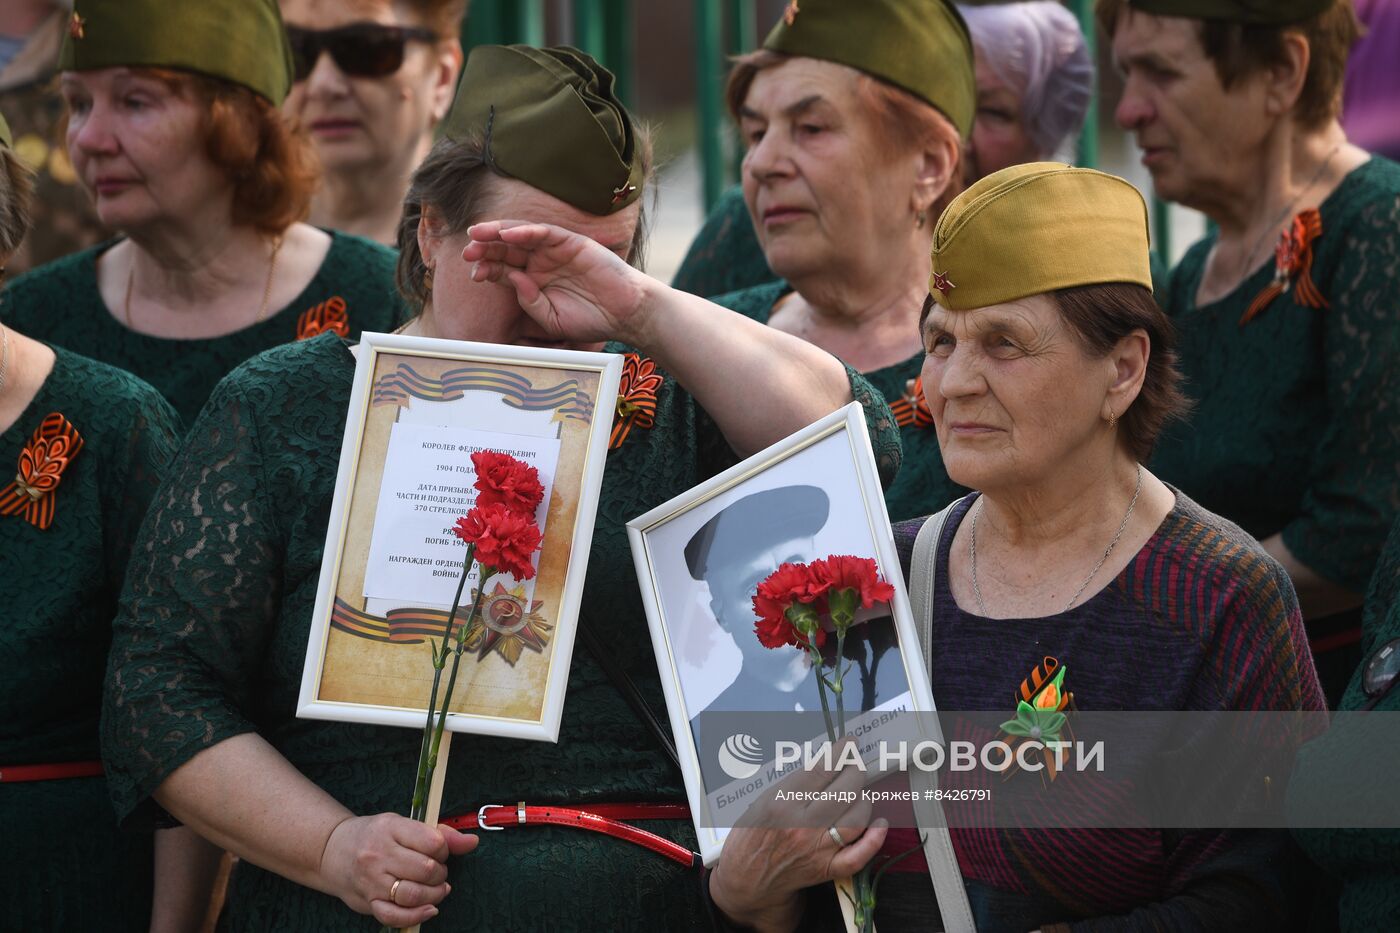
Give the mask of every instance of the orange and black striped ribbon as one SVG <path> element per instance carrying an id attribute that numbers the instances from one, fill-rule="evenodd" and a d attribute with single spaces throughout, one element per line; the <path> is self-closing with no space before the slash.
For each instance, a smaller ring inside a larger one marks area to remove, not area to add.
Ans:
<path id="1" fill-rule="evenodd" d="M 433 401 L 452 401 L 462 398 L 467 391 L 489 391 L 501 394 L 507 406 L 526 411 L 556 410 L 561 418 L 588 421 L 593 415 L 593 400 L 574 378 L 546 388 L 536 388 L 526 377 L 514 372 L 483 367 L 466 367 L 445 371 L 440 378 L 423 377 L 410 364 L 400 363 L 395 371 L 380 378 L 373 387 L 372 405 L 406 406 L 410 397 Z"/>
<path id="2" fill-rule="evenodd" d="M 74 426 L 58 412 L 48 414 L 21 452 L 15 479 L 0 491 L 0 515 L 20 515 L 41 530 L 47 530 L 53 522 L 55 511 L 55 494 L 65 470 L 82 448 L 84 441 Z"/>
<path id="3" fill-rule="evenodd" d="M 1299 213 L 1282 233 L 1275 251 L 1275 275 L 1273 281 L 1253 300 L 1240 319 L 1239 325 L 1243 326 L 1259 316 L 1276 298 L 1292 289 L 1296 289 L 1294 300 L 1301 306 L 1324 310 L 1330 306 L 1311 277 L 1315 241 L 1323 234 L 1320 212 L 1314 208 Z"/>
<path id="4" fill-rule="evenodd" d="M 418 644 L 430 639 L 440 639 L 446 630 L 449 617 L 448 610 L 420 608 L 402 608 L 392 610 L 382 617 L 356 609 L 338 597 L 334 604 L 331 619 L 332 627 L 358 637 L 386 643 L 403 644 Z M 454 623 L 451 631 L 454 635 L 466 619 L 463 611 Z"/>
<path id="5" fill-rule="evenodd" d="M 655 362 L 631 352 L 624 355 L 623 371 L 620 383 L 615 416 L 609 442 L 609 449 L 620 448 L 633 427 L 649 429 L 654 425 L 658 391 L 665 379 L 656 372 Z"/>
<path id="6" fill-rule="evenodd" d="M 328 331 L 333 332 L 344 338 L 348 338 L 350 334 L 346 301 L 341 296 L 335 296 L 301 314 L 298 320 L 296 337 L 297 341 L 309 339 Z"/>
<path id="7" fill-rule="evenodd" d="M 1028 677 L 1022 681 L 1017 691 L 1016 700 L 1035 706 L 1035 698 L 1050 685 L 1060 668 L 1059 660 L 1050 656 L 1045 656 Z M 1047 746 L 1044 750 L 1045 770 L 1050 780 L 1054 781 L 1058 775 L 1057 755 Z M 1062 690 L 1054 710 L 1068 715 L 1073 699 L 1073 694 Z M 1020 769 L 1013 753 L 1002 779 L 1008 779 Z M 1073 733 L 1070 725 L 1067 721 L 1060 735 L 1064 741 L 1073 741 Z M 1029 740 L 1012 735 L 1008 744 L 1014 752 L 1020 744 Z"/>
<path id="8" fill-rule="evenodd" d="M 923 428 L 933 427 L 934 422 L 922 389 L 921 377 L 912 381 L 904 396 L 890 403 L 890 407 L 895 416 L 897 425 L 901 427 L 912 426 Z"/>

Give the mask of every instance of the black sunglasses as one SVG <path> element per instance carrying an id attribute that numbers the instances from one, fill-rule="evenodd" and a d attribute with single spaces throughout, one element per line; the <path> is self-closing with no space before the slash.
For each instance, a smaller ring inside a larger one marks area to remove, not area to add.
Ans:
<path id="1" fill-rule="evenodd" d="M 429 29 L 386 25 L 364 22 L 328 30 L 312 30 L 291 26 L 287 27 L 294 67 L 294 82 L 304 81 L 310 76 L 322 52 L 329 53 L 337 67 L 347 76 L 373 78 L 394 74 L 403 65 L 406 43 L 410 41 L 434 42 L 439 38 Z"/>

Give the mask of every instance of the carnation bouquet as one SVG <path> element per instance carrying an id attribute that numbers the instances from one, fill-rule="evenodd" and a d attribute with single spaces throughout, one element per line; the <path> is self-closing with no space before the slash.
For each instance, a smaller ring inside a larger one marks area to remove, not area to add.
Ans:
<path id="1" fill-rule="evenodd" d="M 430 642 L 434 672 L 410 812 L 411 819 L 422 820 L 427 816 L 429 789 L 438 761 L 447 714 L 451 703 L 462 655 L 467 647 L 470 624 L 479 615 L 487 580 L 502 573 L 522 582 L 534 578 L 533 556 L 543 539 L 536 521 L 536 511 L 545 493 L 536 469 L 511 456 L 490 451 L 479 451 L 471 455 L 477 478 L 474 484 L 477 494 L 475 505 L 465 516 L 458 518 L 452 532 L 467 545 L 455 597 L 440 645 Z M 463 591 L 475 563 L 479 573 L 471 604 L 463 622 L 456 621 Z M 443 686 L 443 675 L 450 654 L 453 663 Z M 483 643 L 481 656 L 487 651 Z"/>
<path id="2" fill-rule="evenodd" d="M 857 624 L 857 612 L 891 600 L 895 594 L 892 586 L 881 578 L 874 560 L 843 555 L 826 557 L 807 564 L 785 563 L 759 584 L 753 598 L 756 636 L 765 647 L 777 649 L 793 645 L 807 654 L 816 677 L 827 737 L 833 745 L 846 731 L 844 643 L 851 628 Z M 851 893 L 845 893 L 853 908 L 856 928 L 863 933 L 874 933 L 875 888 L 881 874 L 896 859 L 891 859 L 877 871 L 872 860 L 851 882 Z M 829 659 L 823 650 L 832 636 L 835 641 L 835 652 Z"/>

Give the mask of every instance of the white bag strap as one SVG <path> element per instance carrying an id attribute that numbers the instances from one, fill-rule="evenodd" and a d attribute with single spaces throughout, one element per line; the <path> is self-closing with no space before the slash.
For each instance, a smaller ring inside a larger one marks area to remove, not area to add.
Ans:
<path id="1" fill-rule="evenodd" d="M 923 769 L 915 769 L 910 772 L 911 788 L 915 793 L 914 807 L 916 818 L 924 838 L 924 851 L 936 897 L 946 933 L 975 933 L 976 927 L 942 807 L 935 794 L 938 786 L 936 772 Z M 931 677 L 933 608 L 938 548 L 944 527 L 956 501 L 923 523 L 916 538 L 911 559 L 909 596 L 923 651 L 926 676 Z M 929 711 L 935 733 L 931 738 L 940 744 L 945 744 L 938 722 L 936 708 Z"/>

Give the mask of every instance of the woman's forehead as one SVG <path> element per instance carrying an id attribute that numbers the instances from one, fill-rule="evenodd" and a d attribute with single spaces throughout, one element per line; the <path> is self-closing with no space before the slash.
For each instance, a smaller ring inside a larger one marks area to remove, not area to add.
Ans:
<path id="1" fill-rule="evenodd" d="M 925 328 L 932 330 L 978 332 L 990 329 L 1012 326 L 1041 328 L 1055 323 L 1058 319 L 1058 313 L 1049 295 L 1038 294 L 999 304 L 973 309 L 950 311 L 933 302 L 924 324 Z"/>
<path id="2" fill-rule="evenodd" d="M 824 102 L 838 107 L 853 100 L 859 71 L 846 65 L 808 57 L 796 56 L 762 70 L 756 74 L 745 99 L 743 109 L 754 111 L 766 116 L 815 101 Z"/>

